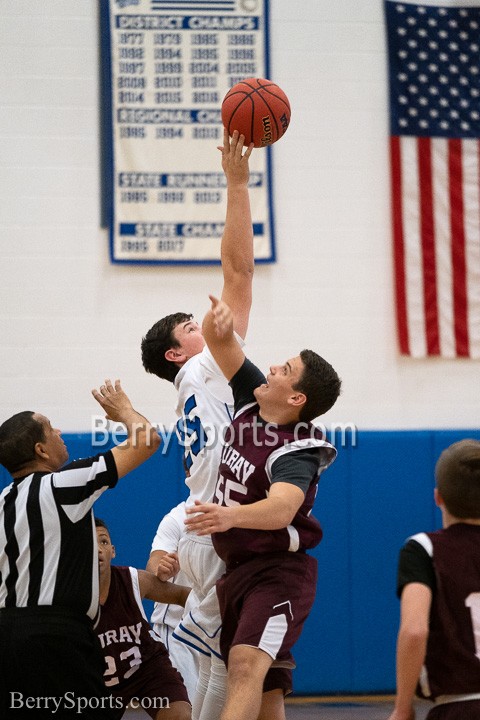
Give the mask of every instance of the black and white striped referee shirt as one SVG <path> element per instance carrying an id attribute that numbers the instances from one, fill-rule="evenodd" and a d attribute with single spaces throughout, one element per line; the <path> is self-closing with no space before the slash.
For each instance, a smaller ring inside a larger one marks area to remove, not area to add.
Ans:
<path id="1" fill-rule="evenodd" d="M 107 489 L 115 486 L 118 478 L 115 462 L 111 451 L 95 457 L 74 461 L 57 472 L 38 472 L 15 480 L 0 494 L 0 608 L 51 606 L 67 608 L 95 619 L 99 602 L 98 573 L 98 553 L 92 506 L 96 499 Z"/>

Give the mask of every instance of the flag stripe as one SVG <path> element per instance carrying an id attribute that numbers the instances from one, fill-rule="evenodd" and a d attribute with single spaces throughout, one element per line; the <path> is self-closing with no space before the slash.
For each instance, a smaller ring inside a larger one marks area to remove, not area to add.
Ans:
<path id="1" fill-rule="evenodd" d="M 428 355 L 435 355 L 439 353 L 439 340 L 436 273 L 435 256 L 435 233 L 433 212 L 431 143 L 430 138 L 420 137 L 418 143 L 419 176 L 420 196 L 420 220 L 423 267 L 424 293 L 424 308 L 427 351 Z"/>
<path id="2" fill-rule="evenodd" d="M 464 174 L 464 196 L 466 252 L 467 290 L 468 304 L 468 330 L 470 357 L 475 358 L 480 358 L 480 140 L 469 140 L 464 142 L 463 160 Z"/>
<path id="3" fill-rule="evenodd" d="M 426 353 L 425 317 L 424 308 L 424 290 L 422 248 L 420 240 L 420 203 L 418 150 L 417 139 L 413 137 L 402 137 L 401 144 L 402 181 L 404 242 L 405 250 L 407 316 L 410 354 L 414 357 L 424 357 Z"/>
<path id="4" fill-rule="evenodd" d="M 447 140 L 443 138 L 433 138 L 432 142 L 433 197 L 435 232 L 436 265 L 437 287 L 437 302 L 439 323 L 440 345 L 440 353 L 443 357 L 454 358 L 455 354 L 452 266 L 448 181 L 448 163 Z"/>
<path id="5" fill-rule="evenodd" d="M 462 162 L 461 151 L 461 139 L 451 139 L 447 142 L 449 146 L 449 180 L 451 220 L 452 250 L 453 284 L 454 320 L 456 351 L 458 356 L 468 356 L 467 313 L 466 284 L 465 239 L 463 220 Z"/>
<path id="6" fill-rule="evenodd" d="M 394 250 L 395 281 L 397 321 L 400 350 L 402 354 L 409 354 L 405 285 L 405 274 L 402 207 L 402 185 L 400 151 L 400 137 L 392 136 L 390 141 L 391 157 L 392 212 L 393 226 Z"/>

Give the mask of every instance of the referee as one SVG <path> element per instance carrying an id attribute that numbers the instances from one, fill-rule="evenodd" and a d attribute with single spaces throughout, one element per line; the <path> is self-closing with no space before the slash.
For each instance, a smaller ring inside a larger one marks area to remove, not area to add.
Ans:
<path id="1" fill-rule="evenodd" d="M 155 452 L 160 442 L 159 436 L 148 420 L 134 410 L 118 380 L 114 385 L 108 380 L 92 394 L 105 411 L 108 419 L 124 423 L 127 428 L 127 440 L 108 452 L 64 466 L 69 456 L 60 432 L 42 415 L 29 411 L 16 414 L 0 426 L 0 463 L 11 473 L 13 481 L 0 496 L 0 718 L 22 718 L 41 713 L 41 717 L 93 719 L 114 717 L 115 699 L 109 696 L 103 681 L 104 661 L 93 627 L 99 607 L 98 554 L 92 505 L 106 489 L 114 487 L 118 479 L 138 466 Z"/>

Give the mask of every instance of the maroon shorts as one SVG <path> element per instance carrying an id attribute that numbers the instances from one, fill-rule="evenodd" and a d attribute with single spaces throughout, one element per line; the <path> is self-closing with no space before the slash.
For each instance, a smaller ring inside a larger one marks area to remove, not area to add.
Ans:
<path id="1" fill-rule="evenodd" d="M 117 686 L 107 688 L 115 698 L 118 698 L 118 706 L 121 698 L 123 707 L 118 709 L 117 718 L 121 718 L 127 706 L 131 701 L 133 709 L 143 708 L 152 718 L 156 718 L 159 710 L 168 707 L 174 702 L 183 701 L 189 703 L 189 698 L 180 673 L 173 667 L 166 649 L 162 643 L 158 643 L 159 647 L 154 656 L 150 658 L 139 666 L 138 670 L 126 681 Z"/>
<path id="2" fill-rule="evenodd" d="M 230 569 L 216 584 L 222 618 L 222 627 L 220 643 L 222 656 L 227 664 L 230 648 L 235 645 L 247 645 L 260 648 L 272 657 L 272 669 L 279 668 L 291 669 L 296 667 L 290 650 L 298 638 L 315 599 L 317 576 L 317 561 L 312 557 L 302 553 L 279 552 L 264 554 Z M 287 679 L 283 677 L 281 688 Z"/>
<path id="3" fill-rule="evenodd" d="M 427 720 L 478 720 L 480 717 L 480 700 L 472 700 L 468 701 L 451 702 L 439 705 L 431 709 L 427 716 Z"/>

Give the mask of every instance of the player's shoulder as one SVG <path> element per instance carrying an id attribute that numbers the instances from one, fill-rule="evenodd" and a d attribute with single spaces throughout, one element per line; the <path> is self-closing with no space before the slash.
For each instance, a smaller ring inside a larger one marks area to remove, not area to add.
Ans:
<path id="1" fill-rule="evenodd" d="M 112 576 L 125 577 L 129 577 L 131 569 L 135 569 L 129 566 L 117 565 L 113 565 L 112 563 L 111 568 L 111 572 Z"/>
<path id="2" fill-rule="evenodd" d="M 184 384 L 192 381 L 200 371 L 204 350 L 188 359 L 180 368 L 174 380 L 174 385 L 177 390 L 181 390 L 181 388 Z"/>
<path id="3" fill-rule="evenodd" d="M 159 533 L 180 527 L 183 531 L 184 527 L 184 520 L 186 516 L 185 507 L 185 500 L 182 503 L 172 508 L 169 512 L 164 515 L 159 524 L 158 529 Z"/>
<path id="4" fill-rule="evenodd" d="M 202 351 L 191 357 L 187 361 L 180 369 L 175 379 L 175 388 L 181 393 L 188 390 L 189 387 L 194 386 L 203 385 L 213 378 L 220 378 L 225 380 L 223 375 L 219 367 L 207 346 L 205 346 Z"/>
<path id="5" fill-rule="evenodd" d="M 135 567 L 128 566 L 111 565 L 111 582 L 120 587 L 123 586 L 125 590 L 132 590 L 132 584 L 138 579 L 138 571 Z"/>
<path id="6" fill-rule="evenodd" d="M 207 345 L 205 345 L 201 351 L 189 359 L 181 369 L 180 373 L 183 369 L 184 371 L 183 375 L 187 377 L 191 374 L 198 372 L 202 372 L 207 380 L 212 376 L 216 376 L 221 378 L 226 383 L 223 373 Z M 235 337 L 241 348 L 243 348 L 245 344 L 243 339 L 235 333 Z"/>
<path id="7" fill-rule="evenodd" d="M 169 511 L 165 517 L 169 516 L 175 521 L 183 527 L 183 520 L 185 519 L 186 513 L 185 507 L 187 502 L 183 501 L 181 503 L 174 507 Z"/>
<path id="8" fill-rule="evenodd" d="M 433 533 L 419 532 L 407 537 L 404 544 L 404 548 L 408 550 L 415 550 L 419 545 L 431 558 L 433 555 L 433 542 L 432 537 Z"/>

